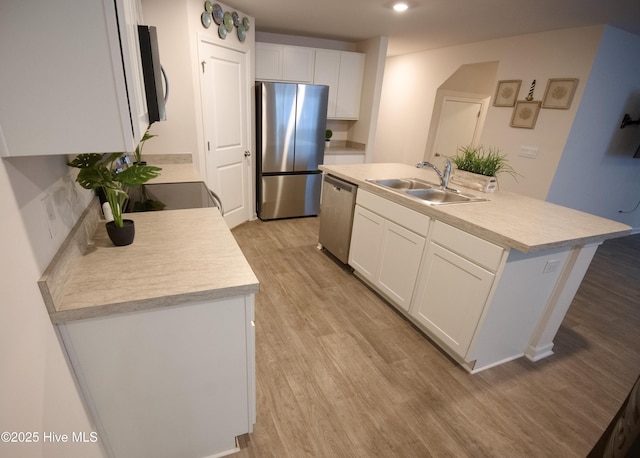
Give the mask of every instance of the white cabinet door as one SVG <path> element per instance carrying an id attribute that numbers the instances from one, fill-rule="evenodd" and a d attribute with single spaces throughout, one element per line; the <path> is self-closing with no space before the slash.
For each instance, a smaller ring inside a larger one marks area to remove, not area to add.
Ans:
<path id="1" fill-rule="evenodd" d="M 314 49 L 304 47 L 290 46 L 266 43 L 256 43 L 256 65 L 255 76 L 256 80 L 267 81 L 277 81 L 307 83 L 313 83 L 314 55 Z"/>
<path id="2" fill-rule="evenodd" d="M 314 56 L 314 49 L 312 48 L 285 46 L 283 50 L 282 79 L 286 81 L 305 83 L 313 83 Z"/>
<path id="3" fill-rule="evenodd" d="M 385 219 L 356 204 L 354 212 L 354 217 L 349 255 L 349 264 L 365 278 L 372 283 L 375 283 L 380 257 L 380 248 L 383 240 Z"/>
<path id="4" fill-rule="evenodd" d="M 0 17 L 0 114 L 0 156 L 71 154 L 93 152 L 133 151 L 139 138 L 133 134 L 129 97 L 132 101 L 139 100 L 138 83 L 127 81 L 127 76 L 139 71 L 140 61 L 123 60 L 123 51 L 134 60 L 138 57 L 130 54 L 138 46 L 137 33 L 133 34 L 133 15 L 137 9 L 135 0 L 71 0 L 63 2 L 38 0 L 34 2 L 9 2 L 3 5 Z M 34 11 L 38 17 L 47 18 L 34 26 Z M 140 114 L 136 106 L 133 116 L 136 126 Z M 120 35 L 118 17 L 126 32 Z"/>
<path id="5" fill-rule="evenodd" d="M 255 76 L 256 80 L 269 80 L 278 81 L 282 76 L 282 60 L 283 46 L 265 43 L 256 43 L 255 46 L 256 51 L 255 64 Z"/>
<path id="6" fill-rule="evenodd" d="M 327 115 L 328 118 L 335 118 L 336 108 L 338 93 L 338 86 L 340 71 L 340 52 L 327 50 L 316 50 L 315 57 L 314 80 L 314 84 L 329 86 L 328 106 Z"/>
<path id="7" fill-rule="evenodd" d="M 411 315 L 439 340 L 461 357 L 465 357 L 486 303 L 494 280 L 494 274 L 437 244 L 430 242 L 424 259 L 415 300 L 412 306 Z"/>
<path id="8" fill-rule="evenodd" d="M 316 50 L 314 76 L 314 84 L 329 85 L 328 119 L 358 119 L 359 114 L 364 71 L 365 55 L 360 53 L 326 50 Z"/>
<path id="9" fill-rule="evenodd" d="M 376 288 L 395 304 L 405 310 L 409 309 L 416 280 L 417 274 L 425 242 L 425 238 L 394 223 L 356 204 L 349 256 L 349 263 L 359 275 Z"/>
<path id="10" fill-rule="evenodd" d="M 412 297 L 419 267 L 426 239 L 390 221 L 386 221 L 381 249 L 378 274 L 376 280 L 376 284 L 384 294 L 404 310 L 408 311 Z"/>
<path id="11" fill-rule="evenodd" d="M 360 110 L 360 105 L 365 63 L 365 55 L 360 53 L 345 52 L 341 52 L 340 59 L 340 74 L 337 95 L 335 119 L 358 119 Z"/>

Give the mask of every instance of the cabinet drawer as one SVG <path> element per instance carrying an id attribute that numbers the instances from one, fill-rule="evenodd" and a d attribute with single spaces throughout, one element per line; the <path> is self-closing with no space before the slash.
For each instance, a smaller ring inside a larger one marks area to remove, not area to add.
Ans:
<path id="1" fill-rule="evenodd" d="M 362 189 L 358 189 L 356 202 L 363 207 L 419 235 L 426 237 L 429 228 L 430 218 L 427 216 L 378 196 Z"/>
<path id="2" fill-rule="evenodd" d="M 431 237 L 432 241 L 464 257 L 489 270 L 494 272 L 498 269 L 504 249 L 483 239 L 436 220 Z"/>

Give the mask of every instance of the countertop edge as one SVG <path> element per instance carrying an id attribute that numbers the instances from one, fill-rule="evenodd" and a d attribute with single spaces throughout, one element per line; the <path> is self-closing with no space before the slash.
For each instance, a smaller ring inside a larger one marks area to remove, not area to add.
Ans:
<path id="1" fill-rule="evenodd" d="M 214 290 L 200 291 L 176 295 L 171 295 L 135 301 L 97 305 L 77 309 L 65 310 L 57 310 L 49 315 L 53 324 L 62 324 L 68 322 L 94 318 L 106 317 L 115 315 L 160 309 L 173 306 L 186 305 L 197 302 L 217 300 L 232 297 L 254 294 L 259 291 L 259 283 L 253 283 L 234 287 L 221 288 Z"/>
<path id="2" fill-rule="evenodd" d="M 618 222 L 614 222 L 629 229 L 626 229 L 588 236 L 531 245 L 527 244 L 508 236 L 477 225 L 469 221 L 441 210 L 438 206 L 426 205 L 399 194 L 335 169 L 333 165 L 321 165 L 320 169 L 327 173 L 352 183 L 365 190 L 430 217 L 434 218 L 509 249 L 515 249 L 524 253 L 536 253 L 559 248 L 565 248 L 574 246 L 601 243 L 608 239 L 629 235 L 632 231 L 631 227 Z M 479 196 L 483 195 L 483 193 L 465 188 L 465 192 Z M 471 205 L 483 205 L 482 201 Z M 406 166 L 405 164 L 383 164 L 387 165 L 401 165 Z M 593 218 L 600 218 L 592 214 Z M 486 197 L 490 198 L 491 193 Z"/>

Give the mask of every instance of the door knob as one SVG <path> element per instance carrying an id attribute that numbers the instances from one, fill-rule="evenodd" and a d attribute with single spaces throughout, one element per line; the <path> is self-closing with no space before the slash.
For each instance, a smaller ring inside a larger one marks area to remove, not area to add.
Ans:
<path id="1" fill-rule="evenodd" d="M 251 156 L 251 152 L 247 150 L 245 151 L 244 152 L 244 156 L 247 157 Z"/>

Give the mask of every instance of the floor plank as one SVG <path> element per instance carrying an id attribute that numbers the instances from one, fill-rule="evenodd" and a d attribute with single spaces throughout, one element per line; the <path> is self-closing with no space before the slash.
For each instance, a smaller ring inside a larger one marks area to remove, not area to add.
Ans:
<path id="1" fill-rule="evenodd" d="M 304 218 L 265 222 L 251 221 L 232 230 L 261 284 L 256 304 L 257 424 L 237 456 L 242 457 L 550 457 L 586 457 L 624 401 L 640 371 L 640 235 L 607 241 L 600 247 L 555 340 L 554 355 L 534 364 L 523 358 L 470 376 L 390 306 L 326 253 L 317 249 L 318 218 Z"/>

